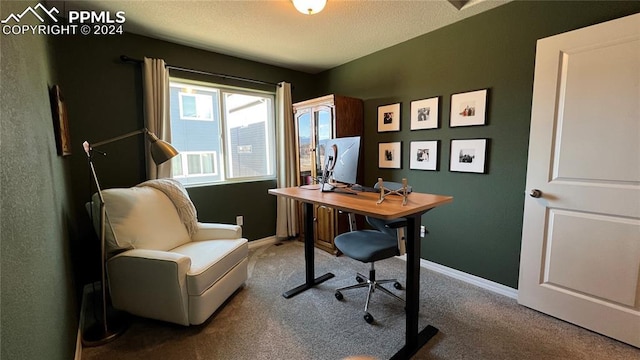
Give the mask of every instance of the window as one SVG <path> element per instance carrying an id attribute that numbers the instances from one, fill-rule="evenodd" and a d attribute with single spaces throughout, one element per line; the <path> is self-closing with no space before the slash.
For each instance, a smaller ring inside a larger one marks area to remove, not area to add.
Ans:
<path id="1" fill-rule="evenodd" d="M 218 174 L 217 157 L 216 152 L 192 152 L 184 151 L 179 154 L 177 158 L 173 160 L 172 167 L 172 176 L 178 179 L 182 177 L 195 177 L 214 176 Z"/>
<path id="2" fill-rule="evenodd" d="M 211 95 L 197 94 L 192 94 L 184 92 L 180 92 L 179 95 L 180 118 L 184 120 L 200 120 L 213 121 L 213 101 Z"/>
<path id="3" fill-rule="evenodd" d="M 254 90 L 233 88 L 212 84 L 172 78 L 170 84 L 171 130 L 171 143 L 181 154 L 172 160 L 172 176 L 186 185 L 225 182 L 235 182 L 275 178 L 274 94 Z"/>

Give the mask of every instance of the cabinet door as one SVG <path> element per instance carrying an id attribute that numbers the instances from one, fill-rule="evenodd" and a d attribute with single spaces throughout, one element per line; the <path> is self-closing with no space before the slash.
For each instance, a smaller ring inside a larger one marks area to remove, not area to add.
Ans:
<path id="1" fill-rule="evenodd" d="M 334 116 L 333 107 L 328 105 L 323 105 L 314 108 L 315 125 L 315 143 L 317 144 L 316 151 L 316 160 L 315 164 L 316 168 L 316 174 L 321 175 L 324 168 L 325 154 L 325 146 L 328 140 L 332 139 L 334 136 Z"/>
<path id="2" fill-rule="evenodd" d="M 313 176 L 316 174 L 312 173 L 314 160 L 313 157 L 314 141 L 313 121 L 311 109 L 310 108 L 297 110 L 295 117 L 295 122 L 297 138 L 296 140 L 298 149 L 298 179 L 299 185 L 313 184 Z"/>
<path id="3" fill-rule="evenodd" d="M 334 216 L 335 210 L 331 208 L 323 206 L 314 206 L 315 230 L 315 242 L 316 246 L 325 250 L 326 251 L 334 253 L 336 251 L 333 242 L 335 236 L 334 225 Z"/>

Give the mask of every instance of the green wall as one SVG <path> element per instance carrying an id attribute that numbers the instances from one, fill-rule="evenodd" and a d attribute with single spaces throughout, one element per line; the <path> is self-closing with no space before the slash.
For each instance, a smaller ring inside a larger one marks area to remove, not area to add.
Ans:
<path id="1" fill-rule="evenodd" d="M 57 156 L 48 90 L 55 82 L 55 70 L 50 61 L 51 48 L 44 36 L 0 36 L 1 69 L 0 74 L 0 142 L 1 146 L 0 169 L 0 198 L 1 284 L 0 297 L 1 327 L 0 334 L 1 344 L 0 359 L 72 359 L 74 355 L 79 310 L 72 272 L 78 271 L 72 267 L 71 239 L 76 222 L 70 205 L 69 158 Z M 34 5 L 38 2 L 3 2 L 1 14 L 20 13 L 29 5 Z"/>
<path id="2" fill-rule="evenodd" d="M 378 176 L 397 181 L 405 177 L 417 191 L 453 195 L 455 201 L 423 216 L 423 223 L 431 233 L 423 242 L 422 258 L 512 287 L 517 288 L 533 81 L 536 39 L 601 22 L 640 11 L 640 2 L 549 2 L 517 1 L 321 73 L 319 94 L 331 92 L 365 99 L 365 178 L 373 183 Z M 487 126 L 449 128 L 450 97 L 453 93 L 489 88 Z M 490 138 L 487 174 L 449 173 L 450 139 Z M 410 101 L 440 96 L 440 129 L 410 131 Z M 409 142 L 417 140 L 440 140 L 440 171 L 409 170 Z M 377 167 L 378 142 L 402 141 L 402 170 L 382 170 Z M 377 106 L 401 102 L 401 132 L 377 133 Z"/>
<path id="3" fill-rule="evenodd" d="M 74 177 L 74 202 L 79 217 L 87 217 L 82 205 L 89 197 L 89 186 L 86 159 L 81 147 L 82 141 L 96 142 L 139 129 L 144 126 L 142 102 L 141 65 L 120 62 L 119 55 L 126 55 L 132 58 L 155 57 L 164 59 L 170 65 L 272 82 L 286 81 L 292 83 L 294 100 L 302 100 L 311 96 L 307 89 L 313 77 L 308 74 L 196 49 L 132 34 L 126 34 L 119 36 L 63 36 L 55 38 L 56 66 L 59 70 L 62 88 L 66 95 L 74 152 L 71 160 Z M 267 194 L 267 189 L 275 187 L 275 180 L 250 183 L 192 187 L 188 191 L 197 209 L 199 220 L 205 222 L 235 222 L 236 215 L 244 215 L 243 235 L 250 240 L 254 240 L 275 235 L 275 216 L 276 198 Z M 94 161 L 103 188 L 132 186 L 146 180 L 143 151 L 143 139 L 142 135 L 102 146 L 100 150 L 108 153 L 107 157 L 97 156 Z M 224 79 L 179 72 L 171 72 L 175 76 L 225 83 Z M 262 86 L 236 82 L 235 85 L 275 91 L 273 86 Z M 87 220 L 84 224 L 88 237 L 92 234 Z"/>

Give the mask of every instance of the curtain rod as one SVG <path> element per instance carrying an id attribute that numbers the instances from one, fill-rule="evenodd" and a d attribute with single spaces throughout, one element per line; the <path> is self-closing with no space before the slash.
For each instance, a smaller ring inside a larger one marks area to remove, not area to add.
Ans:
<path id="1" fill-rule="evenodd" d="M 270 85 L 280 87 L 280 84 L 245 78 L 228 75 L 224 74 L 214 73 L 203 71 L 180 67 L 167 64 L 165 64 L 165 68 L 181 71 L 194 73 L 203 75 L 207 75 L 227 79 L 248 82 L 265 85 Z M 123 62 L 127 62 L 132 63 L 141 64 L 145 61 L 142 60 L 131 58 L 125 55 L 121 55 L 119 59 Z"/>

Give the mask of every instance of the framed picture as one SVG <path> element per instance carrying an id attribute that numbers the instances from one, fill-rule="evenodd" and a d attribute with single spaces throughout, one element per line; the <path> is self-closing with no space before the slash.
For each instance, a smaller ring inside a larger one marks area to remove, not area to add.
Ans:
<path id="1" fill-rule="evenodd" d="M 451 95 L 450 127 L 484 125 L 486 124 L 486 111 L 487 95 L 488 89 L 481 90 Z"/>
<path id="2" fill-rule="evenodd" d="M 401 142 L 392 142 L 388 143 L 379 143 L 379 168 L 385 168 L 400 169 L 402 164 L 401 159 Z"/>
<path id="3" fill-rule="evenodd" d="M 451 140 L 450 171 L 455 172 L 485 173 L 486 169 L 486 159 L 488 139 L 467 139 L 463 140 Z"/>
<path id="4" fill-rule="evenodd" d="M 400 115 L 400 103 L 396 103 L 394 104 L 386 105 L 378 107 L 378 132 L 399 131 L 400 129 L 400 123 L 401 119 Z"/>
<path id="5" fill-rule="evenodd" d="M 439 125 L 439 96 L 427 99 L 411 101 L 411 130 L 430 129 L 436 129 Z"/>
<path id="6" fill-rule="evenodd" d="M 410 144 L 410 169 L 419 170 L 438 170 L 438 151 L 439 143 L 438 139 L 433 141 L 412 141 Z"/>
<path id="7" fill-rule="evenodd" d="M 54 129 L 58 155 L 66 156 L 71 154 L 71 143 L 70 139 L 66 105 L 59 86 L 55 84 L 50 90 L 50 99 L 52 111 Z"/>

